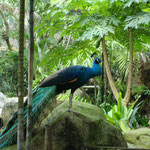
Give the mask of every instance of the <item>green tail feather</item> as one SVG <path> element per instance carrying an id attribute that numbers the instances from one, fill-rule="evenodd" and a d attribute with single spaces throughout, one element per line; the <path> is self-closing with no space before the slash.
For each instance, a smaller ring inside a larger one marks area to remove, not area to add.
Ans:
<path id="1" fill-rule="evenodd" d="M 40 114 L 46 106 L 48 104 L 52 102 L 52 98 L 56 95 L 56 86 L 51 86 L 49 87 L 39 88 L 39 87 L 33 90 L 32 108 L 32 119 L 33 125 L 35 124 L 38 119 L 38 118 Z M 14 144 L 17 142 L 17 126 L 18 118 L 17 120 L 18 115 L 17 111 L 13 116 L 8 122 L 5 128 L 4 128 L 0 137 L 0 148 Z M 24 104 L 24 126 L 26 129 L 27 118 L 27 98 Z"/>

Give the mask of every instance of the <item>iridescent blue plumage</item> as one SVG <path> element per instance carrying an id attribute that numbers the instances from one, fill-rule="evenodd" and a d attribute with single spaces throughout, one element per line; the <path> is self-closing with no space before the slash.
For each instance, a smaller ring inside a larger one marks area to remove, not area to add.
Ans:
<path id="1" fill-rule="evenodd" d="M 56 85 L 56 93 L 58 94 L 69 89 L 71 89 L 71 92 L 69 100 L 70 101 L 69 106 L 69 111 L 71 111 L 72 105 L 72 99 L 74 91 L 78 88 L 85 84 L 89 79 L 99 75 L 101 75 L 101 70 L 102 72 L 101 66 L 99 64 L 101 61 L 101 59 L 97 57 L 96 57 L 92 68 L 88 67 L 80 66 L 74 66 L 68 67 L 59 71 L 58 71 L 44 79 L 40 84 L 40 87 L 44 87 Z"/>
<path id="2" fill-rule="evenodd" d="M 52 97 L 60 93 L 69 89 L 71 89 L 71 91 L 69 101 L 69 111 L 72 111 L 72 100 L 74 91 L 78 88 L 85 84 L 89 79 L 94 77 L 100 75 L 102 70 L 100 65 L 99 64 L 101 61 L 101 59 L 96 57 L 92 68 L 88 67 L 80 66 L 74 66 L 65 68 L 49 76 L 43 80 L 42 81 L 39 86 L 34 91 L 33 89 L 32 109 L 32 122 L 35 123 L 37 122 L 40 115 L 40 114 L 46 106 L 52 102 Z M 8 122 L 0 137 L 0 148 L 16 143 L 17 139 L 17 117 L 18 113 L 17 111 L 14 115 Z M 27 116 L 27 98 L 24 104 L 24 129 L 26 128 Z"/>

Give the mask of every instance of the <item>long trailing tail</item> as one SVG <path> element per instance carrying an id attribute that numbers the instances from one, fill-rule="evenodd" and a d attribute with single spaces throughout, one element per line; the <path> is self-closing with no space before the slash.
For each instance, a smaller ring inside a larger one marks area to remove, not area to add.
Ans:
<path id="1" fill-rule="evenodd" d="M 38 119 L 38 118 L 40 115 L 40 114 L 47 105 L 48 104 L 52 103 L 52 99 L 56 94 L 56 86 L 51 86 L 49 87 L 41 87 L 43 88 L 38 87 L 33 90 L 32 108 L 32 117 L 33 125 L 35 124 Z M 15 114 L 9 120 L 5 128 L 4 128 L 0 137 L 0 148 L 14 144 L 17 142 L 17 132 L 18 112 L 15 112 Z M 24 104 L 24 129 L 26 129 L 27 119 L 27 98 Z"/>

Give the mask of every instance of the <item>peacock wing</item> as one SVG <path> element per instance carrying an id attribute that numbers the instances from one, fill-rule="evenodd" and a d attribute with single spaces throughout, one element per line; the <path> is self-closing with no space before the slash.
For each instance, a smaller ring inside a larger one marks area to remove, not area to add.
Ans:
<path id="1" fill-rule="evenodd" d="M 55 85 L 59 85 L 64 84 L 69 82 L 73 82 L 76 81 L 78 76 L 80 72 L 80 66 L 73 66 L 71 67 L 65 68 L 59 71 L 58 71 L 42 80 L 39 86 L 41 87 L 45 87 Z"/>

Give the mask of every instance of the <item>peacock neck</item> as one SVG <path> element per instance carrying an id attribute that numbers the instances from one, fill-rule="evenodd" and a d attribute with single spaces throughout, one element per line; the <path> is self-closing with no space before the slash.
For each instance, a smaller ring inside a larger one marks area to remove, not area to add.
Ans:
<path id="1" fill-rule="evenodd" d="M 97 76 L 100 75 L 102 70 L 100 65 L 98 63 L 97 64 L 95 60 L 92 68 L 92 72 L 93 76 Z"/>

